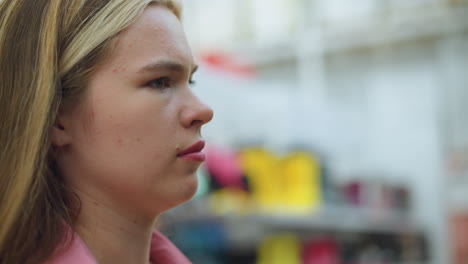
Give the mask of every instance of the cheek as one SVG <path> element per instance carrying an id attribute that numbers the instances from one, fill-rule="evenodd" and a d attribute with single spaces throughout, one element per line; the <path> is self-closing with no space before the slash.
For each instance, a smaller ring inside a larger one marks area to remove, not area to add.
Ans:
<path id="1" fill-rule="evenodd" d="M 177 163 L 176 150 L 180 143 L 177 126 L 177 120 L 172 109 L 163 107 L 155 107 L 155 103 L 145 104 L 143 100 L 138 106 L 130 104 L 116 104 L 121 107 L 111 107 L 103 104 L 95 106 L 84 119 L 88 120 L 87 125 L 80 128 L 76 134 L 78 142 L 73 163 L 82 173 L 77 174 L 79 181 L 84 182 L 97 191 L 103 191 L 121 197 L 133 197 L 142 200 L 166 200 L 166 204 L 171 204 L 171 200 L 176 203 L 191 197 L 196 189 L 196 181 L 183 176 L 193 174 L 193 170 L 186 170 Z"/>
<path id="2" fill-rule="evenodd" d="M 160 210 L 165 206 L 173 206 L 191 198 L 196 190 L 197 182 L 194 176 L 197 167 L 177 160 L 177 148 L 185 144 L 186 136 L 177 116 L 179 107 L 178 100 L 172 97 L 166 97 L 149 90 L 134 90 L 116 83 L 111 85 L 96 84 L 92 87 L 88 98 L 89 106 L 76 123 L 73 132 L 73 143 L 67 158 L 66 166 L 71 184 L 89 193 L 94 193 L 145 211 L 156 208 Z"/>
<path id="3" fill-rule="evenodd" d="M 133 118 L 122 115 L 118 120 L 114 118 L 107 122 L 103 122 L 97 127 L 100 131 L 94 139 L 92 144 L 95 155 L 93 162 L 95 176 L 99 178 L 95 184 L 99 189 L 123 203 L 145 212 L 162 212 L 190 199 L 197 190 L 197 181 L 194 175 L 194 168 L 181 165 L 176 156 L 178 143 L 177 138 L 177 130 L 174 126 L 161 122 L 162 116 L 157 121 L 155 116 L 153 120 L 141 116 Z"/>
<path id="4" fill-rule="evenodd" d="M 104 159 L 112 160 L 115 166 L 120 168 L 123 166 L 127 168 L 125 171 L 132 170 L 138 171 L 157 166 L 162 167 L 163 164 L 175 151 L 177 143 L 176 136 L 176 130 L 174 123 L 168 115 L 163 112 L 156 113 L 147 109 L 141 106 L 141 109 L 122 109 L 118 111 L 101 111 L 99 116 L 95 116 L 94 123 L 89 134 L 92 135 L 89 142 L 98 156 Z"/>

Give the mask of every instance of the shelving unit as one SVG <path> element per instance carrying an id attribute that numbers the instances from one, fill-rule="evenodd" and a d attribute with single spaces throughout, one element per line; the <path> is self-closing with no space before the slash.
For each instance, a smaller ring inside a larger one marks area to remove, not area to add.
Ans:
<path id="1" fill-rule="evenodd" d="M 215 214 L 208 207 L 209 202 L 204 199 L 192 201 L 172 210 L 165 215 L 166 222 L 165 224 L 169 226 L 187 222 L 193 222 L 211 220 L 229 222 L 245 222 L 259 229 L 263 227 L 287 229 L 308 230 L 334 232 L 354 232 L 401 233 L 424 233 L 425 227 L 418 225 L 415 221 L 408 213 L 394 210 L 385 210 L 379 211 L 374 209 L 352 208 L 331 208 L 326 206 L 313 212 L 306 214 L 285 214 L 280 212 L 276 213 L 260 213 L 256 211 L 249 213 L 237 213 Z"/>
<path id="2" fill-rule="evenodd" d="M 401 239 L 408 237 L 416 242 L 422 252 L 426 252 L 425 243 L 425 228 L 419 224 L 407 213 L 395 211 L 385 211 L 379 212 L 374 209 L 352 208 L 338 208 L 324 207 L 312 213 L 297 215 L 281 213 L 261 213 L 256 210 L 242 213 L 235 212 L 220 214 L 214 214 L 207 205 L 209 201 L 202 199 L 197 199 L 172 210 L 165 214 L 161 220 L 161 228 L 170 234 L 184 226 L 189 229 L 196 229 L 198 224 L 218 226 L 222 226 L 226 244 L 231 252 L 255 252 L 265 239 L 280 234 L 289 234 L 303 241 L 310 241 L 311 239 L 328 237 L 333 239 L 342 246 L 348 244 L 354 245 L 360 243 L 369 236 L 373 237 Z"/>
<path id="3" fill-rule="evenodd" d="M 352 208 L 336 208 L 324 207 L 312 213 L 304 214 L 266 213 L 255 211 L 251 213 L 243 213 L 235 212 L 220 214 L 215 214 L 206 205 L 210 203 L 203 199 L 198 199 L 176 208 L 165 214 L 162 220 L 162 228 L 171 229 L 183 224 L 206 222 L 218 222 L 223 224 L 228 232 L 227 238 L 231 246 L 236 248 L 243 247 L 255 247 L 266 235 L 277 232 L 292 232 L 302 236 L 307 236 L 313 234 L 333 234 L 338 237 L 344 234 L 410 234 L 424 236 L 426 228 L 416 222 L 408 213 L 392 210 L 378 211 L 374 209 Z"/>
<path id="4" fill-rule="evenodd" d="M 422 39 L 438 38 L 442 35 L 448 35 L 459 32 L 466 32 L 468 28 L 468 20 L 465 16 L 468 12 L 468 6 L 455 6 L 447 4 L 444 6 L 431 9 L 426 9 L 420 13 L 421 7 L 400 15 L 396 12 L 379 15 L 363 21 L 354 21 L 350 23 L 344 23 L 314 26 L 307 28 L 296 36 L 281 42 L 271 43 L 267 46 L 250 43 L 241 43 L 227 51 L 235 54 L 240 54 L 249 59 L 252 64 L 260 69 L 266 66 L 292 60 L 301 60 L 316 56 L 376 47 L 387 46 Z M 320 36 L 313 35 L 320 34 Z"/>
<path id="5" fill-rule="evenodd" d="M 396 212 L 377 219 L 363 211 L 352 209 L 332 209 L 305 216 L 292 218 L 279 215 L 246 215 L 241 217 L 234 215 L 214 216 L 200 208 L 200 219 L 206 216 L 232 224 L 233 237 L 246 238 L 235 232 L 243 226 L 269 227 L 273 230 L 294 229 L 301 231 L 331 230 L 337 232 L 355 231 L 359 233 L 384 231 L 396 233 L 412 230 L 427 236 L 430 259 L 426 264 L 453 263 L 450 255 L 449 216 L 455 210 L 466 210 L 468 198 L 465 194 L 466 186 L 446 179 L 445 159 L 454 143 L 448 138 L 453 131 L 445 131 L 453 110 L 454 100 L 443 101 L 449 96 L 456 99 L 458 105 L 463 105 L 466 100 L 461 99 L 460 91 L 451 91 L 451 86 L 458 85 L 460 90 L 466 89 L 467 80 L 454 83 L 454 75 L 461 75 L 467 57 L 458 56 L 454 48 L 462 49 L 468 39 L 468 6 L 466 1 L 416 1 L 403 6 L 404 1 L 376 0 L 382 6 L 374 14 L 350 20 L 333 21 L 323 17 L 320 11 L 321 1 L 317 0 L 301 0 L 304 20 L 296 32 L 271 41 L 257 41 L 251 31 L 243 29 L 250 37 L 238 38 L 239 34 L 234 34 L 231 39 L 224 39 L 218 47 L 227 54 L 247 60 L 257 71 L 259 76 L 275 77 L 284 88 L 284 100 L 293 101 L 285 105 L 303 111 L 312 109 L 309 105 L 319 106 L 323 113 L 338 106 L 341 111 L 348 111 L 356 118 L 349 121 L 364 120 L 360 125 L 371 123 L 367 128 L 356 129 L 367 141 L 369 152 L 358 150 L 352 161 L 342 162 L 342 155 L 333 159 L 341 163 L 337 171 L 360 171 L 364 168 L 377 171 L 384 167 L 411 176 L 401 180 L 412 186 L 415 200 L 415 217 Z M 335 95 L 343 91 L 359 99 L 351 105 L 340 105 Z M 241 9 L 235 9 L 244 14 L 251 12 L 253 17 L 247 18 L 241 23 L 244 27 L 252 22 L 255 13 L 247 9 L 249 0 L 236 0 L 243 3 Z M 308 122 L 311 118 L 304 114 L 297 117 L 283 113 L 289 111 L 285 106 L 278 115 L 282 118 Z M 252 85 L 239 90 L 248 97 L 259 95 Z M 279 142 L 284 139 L 266 135 L 270 142 Z M 236 108 L 231 110 L 240 116 L 250 114 Z M 403 136 L 405 140 L 394 143 L 391 138 Z M 299 130 L 309 134 L 312 129 L 308 130 L 302 125 Z M 303 136 L 314 144 L 318 138 Z M 199 213 L 183 207 L 188 215 Z M 464 111 L 459 111 L 458 118 L 465 119 Z M 288 74 L 278 76 L 277 72 L 285 70 Z M 330 219 L 330 215 L 336 216 L 344 221 Z M 265 91 L 266 99 L 259 96 L 258 100 L 269 101 Z M 401 153 L 397 154 L 395 144 L 401 148 Z M 349 131 L 342 129 L 341 138 Z M 314 126 L 323 126 L 313 119 Z M 333 134 L 333 125 L 328 134 Z M 198 47 L 204 47 L 200 41 Z M 256 234 L 252 229 L 249 234 Z"/>

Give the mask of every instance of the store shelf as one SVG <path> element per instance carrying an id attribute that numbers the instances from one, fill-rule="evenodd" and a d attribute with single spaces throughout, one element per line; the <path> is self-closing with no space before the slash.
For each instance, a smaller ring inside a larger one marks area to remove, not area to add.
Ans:
<path id="1" fill-rule="evenodd" d="M 325 230 L 337 232 L 372 233 L 376 232 L 387 233 L 419 232 L 420 228 L 411 221 L 404 213 L 390 212 L 383 212 L 380 214 L 373 213 L 369 210 L 350 208 L 337 208 L 333 209 L 327 208 L 316 213 L 302 216 L 272 215 L 255 215 L 247 217 L 256 222 L 262 225 L 270 226 L 278 228 L 318 230 Z"/>
<path id="2" fill-rule="evenodd" d="M 333 208 L 325 207 L 309 214 L 262 213 L 226 213 L 221 215 L 213 214 L 207 206 L 208 202 L 203 200 L 195 200 L 167 213 L 165 217 L 168 220 L 166 224 L 172 225 L 191 222 L 206 221 L 221 221 L 229 225 L 237 226 L 246 223 L 259 229 L 263 229 L 309 231 L 340 232 L 365 233 L 419 233 L 423 232 L 423 227 L 418 225 L 407 213 L 391 210 L 376 210 L 357 208 Z"/>
<path id="3" fill-rule="evenodd" d="M 265 45 L 249 45 L 244 43 L 232 51 L 250 59 L 252 64 L 258 67 L 297 59 L 301 55 L 318 56 L 359 49 L 376 47 L 384 45 L 390 45 L 422 39 L 428 39 L 452 33 L 468 31 L 468 20 L 465 16 L 468 12 L 468 7 L 463 5 L 454 7 L 447 4 L 444 8 L 425 9 L 422 7 L 417 10 L 401 14 L 397 12 L 385 14 L 385 18 L 378 14 L 372 18 L 360 21 L 351 21 L 312 28 L 303 32 L 295 37 L 289 37 L 282 41 Z"/>
<path id="4" fill-rule="evenodd" d="M 339 240 L 355 239 L 373 235 L 396 236 L 403 237 L 407 236 L 425 238 L 426 231 L 405 213 L 393 211 L 382 211 L 378 213 L 372 210 L 352 208 L 328 208 L 306 215 L 297 215 L 274 213 L 248 213 L 243 215 L 236 213 L 228 213 L 221 215 L 213 214 L 207 206 L 208 202 L 203 200 L 195 200 L 166 213 L 162 220 L 162 230 L 177 230 L 184 226 L 190 229 L 197 229 L 197 226 L 221 226 L 224 231 L 226 242 L 232 250 L 241 251 L 248 251 L 257 247 L 264 239 L 273 235 L 285 233 L 294 235 L 306 240 L 312 237 L 331 236 Z"/>
<path id="5" fill-rule="evenodd" d="M 447 202 L 448 208 L 451 212 L 468 212 L 468 180 L 465 176 L 463 179 L 448 181 L 447 182 L 449 192 L 446 193 L 447 198 Z"/>

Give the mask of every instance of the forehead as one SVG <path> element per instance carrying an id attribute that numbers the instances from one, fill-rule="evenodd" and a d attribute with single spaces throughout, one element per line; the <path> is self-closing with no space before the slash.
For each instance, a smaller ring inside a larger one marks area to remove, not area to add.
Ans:
<path id="1" fill-rule="evenodd" d="M 193 57 L 180 21 L 170 10 L 164 7 L 155 5 L 149 5 L 136 21 L 132 24 L 119 35 L 114 51 L 108 63 L 122 63 L 130 68 L 137 67 L 163 59 L 175 60 L 183 64 L 189 65 L 193 65 Z"/>

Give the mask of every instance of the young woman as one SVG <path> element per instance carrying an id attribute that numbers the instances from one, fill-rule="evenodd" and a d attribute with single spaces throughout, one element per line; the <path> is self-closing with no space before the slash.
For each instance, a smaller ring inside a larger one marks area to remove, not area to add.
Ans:
<path id="1" fill-rule="evenodd" d="M 214 113 L 196 97 L 190 87 L 196 66 L 180 22 L 180 9 L 175 1 L 165 0 L 0 0 L 0 253 L 0 263 L 107 264 L 190 263 L 164 236 L 154 230 L 156 219 L 161 213 L 190 199 L 197 189 L 196 170 L 204 159 L 201 127 L 212 119 Z"/>

